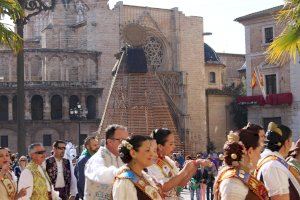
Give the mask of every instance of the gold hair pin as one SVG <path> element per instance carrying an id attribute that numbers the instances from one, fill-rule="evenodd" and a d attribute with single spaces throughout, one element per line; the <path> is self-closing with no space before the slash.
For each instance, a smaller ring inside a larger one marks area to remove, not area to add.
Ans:
<path id="1" fill-rule="evenodd" d="M 282 132 L 281 129 L 279 129 L 277 124 L 273 122 L 270 122 L 268 126 L 268 130 L 269 130 L 278 134 L 281 136 L 282 136 Z"/>
<path id="2" fill-rule="evenodd" d="M 227 136 L 227 141 L 230 142 L 239 142 L 239 136 L 232 131 L 231 130 Z"/>

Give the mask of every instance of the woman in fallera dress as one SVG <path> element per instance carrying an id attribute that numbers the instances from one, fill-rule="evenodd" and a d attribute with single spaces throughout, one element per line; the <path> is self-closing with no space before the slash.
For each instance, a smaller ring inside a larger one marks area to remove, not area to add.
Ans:
<path id="1" fill-rule="evenodd" d="M 17 182 L 16 178 L 10 168 L 10 162 L 11 162 L 9 153 L 7 149 L 5 148 L 0 147 L 0 200 L 16 200 L 26 195 L 26 188 L 21 189 L 19 193 L 17 193 Z"/>
<path id="2" fill-rule="evenodd" d="M 261 140 L 262 139 L 259 133 L 259 127 L 256 129 L 250 128 L 247 126 L 242 129 L 235 132 L 230 132 L 225 143 L 224 148 L 224 166 L 220 168 L 220 170 L 214 184 L 214 196 L 215 200 L 265 200 L 269 199 L 267 191 L 262 181 L 257 180 L 252 174 L 260 157 L 260 154 L 263 147 Z"/>
<path id="3" fill-rule="evenodd" d="M 161 129 L 156 129 L 152 132 L 151 137 L 156 140 L 157 146 L 157 151 L 158 157 L 155 163 L 151 166 L 147 168 L 149 175 L 154 178 L 157 183 L 161 185 L 162 191 L 164 194 L 164 199 L 170 199 L 174 200 L 179 198 L 176 193 L 177 187 L 182 186 L 182 187 L 186 186 L 188 182 L 195 173 L 198 167 L 203 166 L 207 166 L 211 164 L 211 162 L 207 160 L 202 159 L 192 160 L 187 162 L 181 171 L 177 167 L 175 163 L 169 156 L 171 156 L 175 148 L 175 138 L 173 133 L 169 129 L 163 128 L 159 128 Z"/>
<path id="4" fill-rule="evenodd" d="M 113 186 L 113 199 L 116 200 L 162 200 L 161 195 L 157 186 L 150 176 L 142 170 L 152 165 L 156 154 L 151 146 L 152 142 L 151 138 L 147 136 L 138 135 L 134 135 L 129 138 L 125 140 L 124 139 L 119 147 L 120 158 L 126 165 L 120 168 Z"/>
<path id="5" fill-rule="evenodd" d="M 299 184 L 300 184 L 300 138 L 296 143 L 294 147 L 291 149 L 287 158 L 288 159 L 286 159 L 290 167 L 290 170 L 296 178 Z"/>
<path id="6" fill-rule="evenodd" d="M 293 174 L 290 170 L 289 166 L 285 159 L 292 145 L 292 133 L 291 129 L 286 126 L 282 125 L 278 125 L 274 122 L 270 122 L 266 134 L 266 144 L 264 152 L 261 154 L 261 158 L 258 163 L 256 173 L 258 179 L 264 182 L 265 186 L 268 191 L 269 196 L 271 200 L 300 200 L 300 185 L 297 180 Z"/>

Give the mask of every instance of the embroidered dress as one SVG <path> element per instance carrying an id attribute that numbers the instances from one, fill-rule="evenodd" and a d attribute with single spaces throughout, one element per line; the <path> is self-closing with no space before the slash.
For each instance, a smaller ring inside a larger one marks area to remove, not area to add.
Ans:
<path id="1" fill-rule="evenodd" d="M 151 177 L 144 172 L 142 172 L 142 177 L 137 176 L 137 175 L 126 166 L 124 166 L 119 171 L 113 186 L 113 199 L 116 200 L 162 200 L 162 199 L 159 193 L 158 188 L 153 181 Z"/>
<path id="2" fill-rule="evenodd" d="M 254 176 L 242 169 L 225 166 L 219 173 L 214 186 L 215 200 L 269 200 L 268 193 L 262 182 L 258 180 Z"/>
<path id="3" fill-rule="evenodd" d="M 290 173 L 291 172 L 297 180 L 300 185 L 300 162 L 297 160 L 293 158 L 290 158 L 288 161 Z"/>
<path id="4" fill-rule="evenodd" d="M 291 199 L 300 199 L 300 186 L 296 179 L 289 170 L 289 166 L 281 155 L 277 152 L 273 152 L 269 149 L 265 149 L 263 153 L 261 154 L 261 158 L 258 163 L 258 168 L 256 172 L 256 176 L 259 180 L 263 181 L 268 191 L 269 197 L 277 195 L 290 194 Z"/>
<path id="5" fill-rule="evenodd" d="M 101 147 L 88 161 L 85 168 L 85 183 L 84 200 L 112 200 L 112 189 L 115 178 L 120 167 L 124 165 L 121 159 L 113 154 L 105 147 Z"/>
<path id="6" fill-rule="evenodd" d="M 167 156 L 166 156 L 162 159 L 163 158 L 158 158 L 156 164 L 153 165 L 147 168 L 148 170 L 148 174 L 155 179 L 156 182 L 162 185 L 167 182 L 173 177 L 179 173 L 179 169 L 176 166 L 174 161 L 170 158 Z M 165 199 L 173 199 L 171 200 L 179 199 L 179 198 L 176 194 L 176 188 L 174 188 L 168 192 L 165 193 Z"/>
<path id="7" fill-rule="evenodd" d="M 0 184 L 0 200 L 14 200 L 14 198 L 17 192 L 17 187 L 16 183 L 13 179 L 13 178 L 12 174 L 8 173 L 10 174 L 5 175 L 5 177 L 1 179 Z"/>

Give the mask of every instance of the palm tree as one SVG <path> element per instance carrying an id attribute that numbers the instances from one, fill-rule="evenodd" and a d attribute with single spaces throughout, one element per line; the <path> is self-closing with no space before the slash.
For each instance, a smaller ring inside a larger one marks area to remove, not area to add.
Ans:
<path id="1" fill-rule="evenodd" d="M 281 34 L 271 43 L 267 50 L 267 59 L 272 63 L 283 63 L 289 59 L 289 58 L 293 58 L 294 62 L 296 59 L 297 53 L 300 53 L 300 0 L 285 0 L 285 4 L 283 8 L 279 12 L 276 18 L 277 22 L 285 25 L 285 27 Z"/>
<path id="2" fill-rule="evenodd" d="M 5 45 L 9 47 L 16 52 L 20 50 L 23 44 L 21 36 L 20 38 L 12 29 L 8 27 L 8 25 L 3 22 L 0 22 L 0 44 Z M 5 15 L 9 16 L 14 23 L 19 19 L 22 19 L 24 15 L 24 12 L 17 0 L 0 0 L 0 16 L 4 16 Z"/>

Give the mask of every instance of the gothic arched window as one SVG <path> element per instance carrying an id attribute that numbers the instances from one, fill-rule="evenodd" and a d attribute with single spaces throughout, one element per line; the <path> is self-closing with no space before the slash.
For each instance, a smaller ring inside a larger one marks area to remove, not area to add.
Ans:
<path id="1" fill-rule="evenodd" d="M 8 119 L 8 98 L 5 96 L 1 96 L 0 99 L 0 121 L 7 121 Z"/>
<path id="2" fill-rule="evenodd" d="M 43 120 L 43 98 L 39 95 L 34 95 L 31 99 L 31 114 L 32 120 Z"/>
<path id="3" fill-rule="evenodd" d="M 87 111 L 88 111 L 87 115 L 87 119 L 95 119 L 96 117 L 96 98 L 93 96 L 91 95 L 87 97 L 86 101 Z"/>
<path id="4" fill-rule="evenodd" d="M 57 95 L 53 95 L 55 96 L 52 96 L 51 101 L 51 119 L 53 120 L 57 120 L 62 119 L 62 100 L 61 96 Z"/>

